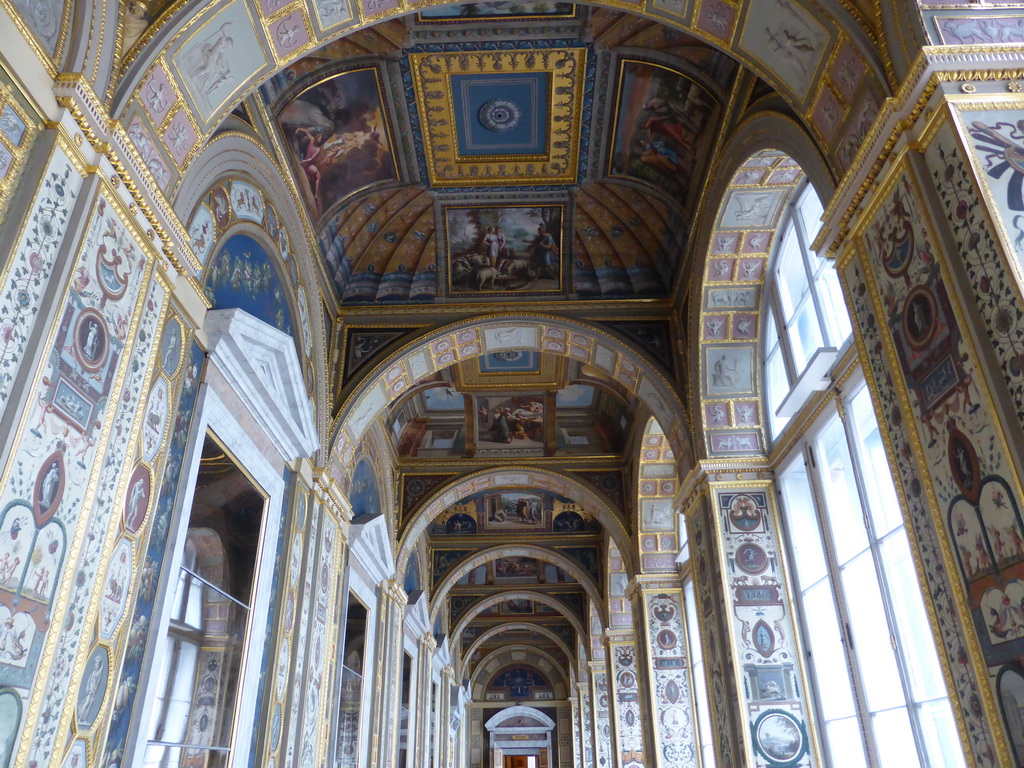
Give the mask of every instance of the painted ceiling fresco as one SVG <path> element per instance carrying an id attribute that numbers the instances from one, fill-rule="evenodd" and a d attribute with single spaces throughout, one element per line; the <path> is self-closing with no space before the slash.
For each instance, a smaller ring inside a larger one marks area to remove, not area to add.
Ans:
<path id="1" fill-rule="evenodd" d="M 616 384 L 589 371 L 577 361 L 569 361 L 531 352 L 510 352 L 484 356 L 441 372 L 437 377 L 413 389 L 392 407 L 387 422 L 398 457 L 441 458 L 525 458 L 529 457 L 607 455 L 623 450 L 634 407 L 631 399 Z"/>
<path id="2" fill-rule="evenodd" d="M 444 7 L 380 25 L 331 44 L 294 63 L 263 86 L 262 94 L 276 120 L 295 182 L 316 230 L 330 277 L 342 304 L 388 304 L 572 299 L 629 299 L 666 297 L 684 264 L 691 220 L 723 111 L 738 69 L 733 60 L 697 39 L 628 14 L 548 2 L 542 7 L 477 3 L 452 9 Z M 521 27 L 525 17 L 545 23 L 546 39 L 523 41 Z"/>

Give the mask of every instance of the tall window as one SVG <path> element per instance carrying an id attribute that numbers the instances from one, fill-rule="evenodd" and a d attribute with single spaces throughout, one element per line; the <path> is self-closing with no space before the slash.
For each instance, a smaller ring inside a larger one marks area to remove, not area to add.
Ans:
<path id="1" fill-rule="evenodd" d="M 348 604 L 340 679 L 340 691 L 335 756 L 335 765 L 341 768 L 352 768 L 358 764 L 360 719 L 361 709 L 368 610 L 350 591 Z"/>
<path id="2" fill-rule="evenodd" d="M 965 764 L 912 558 L 901 512 L 867 387 L 862 383 L 824 411 L 780 468 L 779 481 L 796 585 L 803 618 L 802 625 L 810 671 L 814 678 L 824 746 L 834 768 L 863 766 L 949 768 Z"/>
<path id="3" fill-rule="evenodd" d="M 172 599 L 172 612 L 153 688 L 155 707 L 148 734 L 145 765 L 163 768 L 199 764 L 212 768 L 227 765 L 236 715 L 236 700 L 247 627 L 265 498 L 215 442 L 208 438 L 204 447 L 182 560 Z"/>
<path id="4" fill-rule="evenodd" d="M 701 768 L 715 768 L 714 740 L 712 732 L 710 707 L 697 606 L 692 570 L 689 561 L 690 553 L 685 518 L 679 515 L 677 527 L 681 548 L 678 560 L 683 566 L 683 597 L 685 605 L 688 643 L 693 689 L 693 704 L 695 712 L 696 729 Z"/>
<path id="5" fill-rule="evenodd" d="M 814 374 L 808 368 L 821 348 L 840 348 L 852 331 L 835 268 L 809 248 L 819 230 L 823 207 L 812 187 L 807 183 L 795 193 L 778 229 L 776 251 L 766 289 L 765 338 L 765 377 L 770 426 L 774 437 L 782 432 L 799 403 L 787 398 L 805 374 Z M 784 402 L 788 407 L 780 414 Z"/>

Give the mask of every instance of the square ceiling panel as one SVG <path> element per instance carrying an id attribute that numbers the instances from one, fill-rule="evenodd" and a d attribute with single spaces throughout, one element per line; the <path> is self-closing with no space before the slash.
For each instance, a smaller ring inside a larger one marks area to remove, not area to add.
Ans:
<path id="1" fill-rule="evenodd" d="M 450 76 L 459 157 L 479 158 L 489 156 L 543 156 L 547 154 L 548 110 L 550 72 L 542 72 L 511 76 L 501 74 L 455 75 Z"/>
<path id="2" fill-rule="evenodd" d="M 586 49 L 560 49 L 544 51 L 459 52 L 410 55 L 417 101 L 423 127 L 427 167 L 431 185 L 439 188 L 473 185 L 525 185 L 575 182 L 577 177 L 581 111 Z"/>

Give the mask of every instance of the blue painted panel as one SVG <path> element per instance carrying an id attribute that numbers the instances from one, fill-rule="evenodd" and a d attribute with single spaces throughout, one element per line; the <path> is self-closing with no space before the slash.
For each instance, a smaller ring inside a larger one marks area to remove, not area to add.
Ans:
<path id="1" fill-rule="evenodd" d="M 246 235 L 238 234 L 228 239 L 220 248 L 208 267 L 204 292 L 212 302 L 215 309 L 240 308 L 284 332 L 292 335 L 292 324 L 284 286 L 277 271 L 264 247 L 257 241 Z"/>
<path id="2" fill-rule="evenodd" d="M 509 75 L 497 74 L 451 75 L 451 84 L 459 155 L 466 156 L 509 155 L 513 156 L 547 154 L 547 136 L 549 89 L 549 74 L 544 72 Z M 486 127 L 482 112 L 487 104 L 497 101 L 511 102 L 514 107 L 505 107 L 506 112 L 499 116 L 498 123 L 509 127 L 504 130 L 496 130 Z"/>

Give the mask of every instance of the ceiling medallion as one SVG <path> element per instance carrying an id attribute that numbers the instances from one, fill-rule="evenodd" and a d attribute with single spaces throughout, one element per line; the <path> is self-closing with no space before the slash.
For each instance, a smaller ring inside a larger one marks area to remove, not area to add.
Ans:
<path id="1" fill-rule="evenodd" d="M 542 50 L 480 51 L 468 56 L 463 52 L 416 53 L 409 56 L 418 109 L 421 119 L 429 182 L 432 187 L 496 186 L 575 183 L 578 175 L 580 132 L 587 50 L 583 48 Z"/>
<path id="2" fill-rule="evenodd" d="M 519 106 L 513 101 L 506 99 L 494 99 L 483 104 L 479 111 L 479 118 L 482 125 L 487 129 L 498 132 L 503 132 L 515 129 L 520 123 L 522 115 Z"/>

